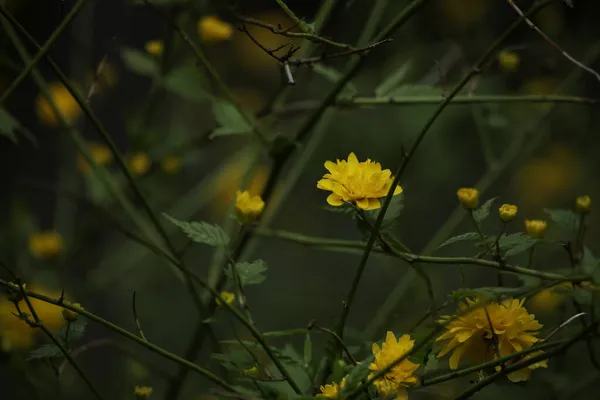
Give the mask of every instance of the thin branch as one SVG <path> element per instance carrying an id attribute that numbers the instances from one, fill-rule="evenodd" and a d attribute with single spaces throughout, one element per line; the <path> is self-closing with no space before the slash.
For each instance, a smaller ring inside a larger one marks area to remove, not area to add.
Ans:
<path id="1" fill-rule="evenodd" d="M 132 309 L 136 327 L 141 338 L 146 341 L 148 340 L 145 335 L 141 327 L 137 313 L 136 300 L 136 291 L 133 291 L 132 300 Z"/>
<path id="2" fill-rule="evenodd" d="M 326 328 L 316 324 L 314 320 L 310 322 L 307 327 L 307 330 L 315 329 L 321 331 L 330 335 L 334 337 L 334 338 L 343 349 L 346 354 L 354 366 L 358 365 L 358 363 L 354 357 L 353 357 L 348 348 L 340 336 L 334 331 L 328 328 Z"/>

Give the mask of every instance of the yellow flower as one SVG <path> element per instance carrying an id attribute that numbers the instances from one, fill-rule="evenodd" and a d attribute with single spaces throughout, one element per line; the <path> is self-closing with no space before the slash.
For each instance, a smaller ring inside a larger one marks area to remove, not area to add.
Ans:
<path id="1" fill-rule="evenodd" d="M 25 349 L 29 349 L 35 344 L 39 330 L 31 327 L 24 321 L 15 316 L 16 310 L 15 305 L 3 296 L 0 300 L 0 333 L 2 349 L 6 351 Z M 32 306 L 39 318 L 47 328 L 53 332 L 56 332 L 65 326 L 65 321 L 62 316 L 62 308 L 58 306 L 30 297 L 29 298 Z M 41 294 L 54 299 L 60 298 L 61 293 L 55 292 L 39 286 L 32 286 L 31 291 Z M 32 314 L 26 303 L 20 302 L 21 311 L 30 315 Z"/>
<path id="2" fill-rule="evenodd" d="M 234 293 L 228 292 L 223 290 L 220 294 L 221 298 L 225 301 L 226 304 L 231 305 L 232 305 L 235 300 L 236 297 Z M 222 306 L 222 301 L 218 298 L 217 297 L 216 302 L 217 306 Z"/>
<path id="3" fill-rule="evenodd" d="M 134 393 L 137 400 L 144 400 L 148 399 L 151 395 L 153 390 L 151 387 L 145 386 L 135 386 Z"/>
<path id="4" fill-rule="evenodd" d="M 176 174 L 181 168 L 181 158 L 177 156 L 166 156 L 161 162 L 161 168 L 165 173 L 170 174 Z"/>
<path id="5" fill-rule="evenodd" d="M 565 295 L 555 290 L 555 288 L 550 288 L 541 291 L 535 294 L 529 301 L 529 305 L 531 309 L 537 312 L 550 312 L 556 309 L 565 299 Z"/>
<path id="6" fill-rule="evenodd" d="M 235 208 L 237 217 L 240 222 L 245 223 L 251 222 L 257 219 L 260 215 L 265 207 L 265 203 L 259 195 L 251 195 L 249 191 L 237 191 L 236 198 Z"/>
<path id="7" fill-rule="evenodd" d="M 61 234 L 55 231 L 43 231 L 31 234 L 29 238 L 29 251 L 36 259 L 50 259 L 56 257 L 62 252 L 64 247 L 63 238 Z"/>
<path id="8" fill-rule="evenodd" d="M 518 67 L 520 63 L 520 58 L 518 54 L 514 52 L 505 50 L 500 52 L 499 52 L 497 57 L 499 65 L 501 70 L 508 72 L 515 71 Z"/>
<path id="9" fill-rule="evenodd" d="M 344 387 L 347 377 L 344 377 L 339 384 L 335 382 L 322 386 L 321 384 L 320 389 L 321 393 L 320 393 L 315 396 L 321 398 L 338 399 L 341 389 Z"/>
<path id="10" fill-rule="evenodd" d="M 144 47 L 145 51 L 151 55 L 155 56 L 159 56 L 163 53 L 164 47 L 163 41 L 161 40 L 151 40 L 146 43 Z"/>
<path id="11" fill-rule="evenodd" d="M 59 82 L 55 82 L 48 85 L 49 92 L 52 100 L 55 104 L 58 110 L 67 123 L 70 124 L 74 122 L 81 113 L 82 111 L 76 100 L 65 86 Z M 56 126 L 60 124 L 60 121 L 53 108 L 47 98 L 41 94 L 36 98 L 36 111 L 43 124 L 47 126 Z"/>
<path id="12" fill-rule="evenodd" d="M 229 24 L 223 21 L 215 16 L 206 16 L 201 19 L 198 23 L 197 29 L 200 36 L 202 40 L 209 42 L 216 41 L 220 41 L 229 39 L 233 34 L 233 27 Z"/>
<path id="13" fill-rule="evenodd" d="M 479 193 L 477 189 L 473 188 L 460 188 L 457 192 L 457 196 L 461 205 L 464 209 L 471 210 L 478 208 L 478 199 Z"/>
<path id="14" fill-rule="evenodd" d="M 518 209 L 517 205 L 503 204 L 499 209 L 499 213 L 501 220 L 505 222 L 509 222 L 513 220 L 517 213 Z"/>
<path id="15" fill-rule="evenodd" d="M 577 199 L 576 200 L 576 210 L 580 213 L 587 213 L 590 211 L 592 202 L 590 196 L 586 195 L 575 198 Z"/>
<path id="16" fill-rule="evenodd" d="M 509 298 L 499 302 L 493 301 L 483 306 L 483 298 L 468 299 L 459 305 L 460 315 L 455 318 L 448 316 L 443 317 L 447 322 L 444 333 L 435 340 L 438 341 L 448 341 L 440 352 L 437 357 L 440 358 L 452 351 L 449 363 L 450 369 L 457 369 L 462 358 L 466 358 L 470 362 L 476 364 L 506 356 L 529 348 L 540 340 L 537 336 L 543 326 L 523 307 L 524 299 Z M 519 370 L 508 374 L 509 380 L 516 382 L 528 379 L 530 370 L 540 367 L 547 367 L 547 361 L 545 360 L 532 366 L 527 367 L 528 371 Z M 481 303 L 479 307 L 474 305 Z M 502 368 L 498 365 L 497 370 Z M 472 308 L 471 312 L 466 310 Z"/>
<path id="17" fill-rule="evenodd" d="M 355 203 L 357 207 L 366 210 L 370 210 L 379 209 L 381 205 L 379 199 L 386 196 L 393 182 L 394 178 L 389 169 L 382 170 L 381 164 L 368 159 L 363 162 L 359 162 L 355 154 L 351 152 L 347 160 L 338 160 L 334 163 L 328 160 L 324 164 L 329 173 L 325 174 L 322 179 L 317 182 L 317 188 L 333 192 L 326 198 L 329 205 L 334 206 L 340 206 L 347 202 Z M 397 195 L 402 193 L 402 188 L 398 185 L 395 189 L 393 195 Z"/>
<path id="18" fill-rule="evenodd" d="M 62 310 L 62 315 L 64 319 L 68 322 L 72 322 L 76 321 L 79 316 L 77 312 L 64 308 Z M 72 306 L 83 310 L 83 307 L 78 303 L 73 303 Z"/>
<path id="19" fill-rule="evenodd" d="M 380 397 L 389 397 L 394 396 L 398 400 L 408 399 L 406 387 L 417 383 L 417 378 L 413 375 L 420 365 L 414 363 L 407 359 L 404 359 L 381 377 L 374 381 L 375 388 L 376 387 Z M 414 341 L 406 334 L 402 336 L 397 340 L 393 332 L 388 331 L 386 335 L 386 340 L 382 344 L 380 349 L 379 344 L 373 343 L 372 350 L 374 357 L 374 361 L 370 364 L 369 369 L 373 372 L 369 375 L 369 379 L 408 353 L 414 347 Z"/>
<path id="20" fill-rule="evenodd" d="M 525 225 L 527 234 L 534 238 L 541 239 L 544 235 L 547 228 L 547 223 L 543 220 L 525 220 Z"/>
<path id="21" fill-rule="evenodd" d="M 140 152 L 136 152 L 130 156 L 129 161 L 129 167 L 131 171 L 135 175 L 140 176 L 146 174 L 150 168 L 151 164 L 151 160 L 149 156 L 145 153 Z"/>
<path id="22" fill-rule="evenodd" d="M 113 157 L 112 153 L 108 147 L 102 144 L 92 142 L 88 144 L 90 154 L 92 158 L 98 166 L 106 166 L 111 162 Z M 79 170 L 84 173 L 87 173 L 92 170 L 90 165 L 82 154 L 79 154 L 78 157 L 77 162 Z"/>

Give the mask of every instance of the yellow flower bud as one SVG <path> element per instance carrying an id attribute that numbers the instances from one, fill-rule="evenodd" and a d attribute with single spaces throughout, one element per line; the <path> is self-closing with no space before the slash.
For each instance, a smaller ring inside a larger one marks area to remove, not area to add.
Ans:
<path id="1" fill-rule="evenodd" d="M 236 297 L 234 293 L 228 292 L 223 290 L 220 294 L 221 298 L 225 301 L 226 304 L 231 305 L 232 305 L 235 300 Z M 223 305 L 220 299 L 218 297 L 216 300 L 216 304 L 219 306 Z"/>
<path id="2" fill-rule="evenodd" d="M 525 220 L 525 225 L 527 234 L 534 238 L 542 239 L 544 235 L 547 228 L 547 222 L 542 220 Z"/>
<path id="3" fill-rule="evenodd" d="M 72 124 L 82 112 L 76 100 L 62 83 L 56 82 L 48 85 L 48 89 L 52 100 L 56 107 L 56 108 L 68 124 Z M 56 126 L 60 124 L 60 120 L 56 114 L 54 109 L 48 100 L 44 95 L 40 94 L 36 100 L 36 112 L 43 124 L 47 126 Z"/>
<path id="4" fill-rule="evenodd" d="M 69 322 L 73 322 L 76 321 L 79 315 L 77 312 L 64 308 L 62 310 L 62 315 L 65 320 Z M 83 308 L 79 303 L 73 303 L 72 306 L 80 309 L 84 309 Z"/>
<path id="5" fill-rule="evenodd" d="M 576 208 L 577 212 L 582 213 L 589 213 L 591 206 L 592 202 L 590 196 L 586 195 L 578 197 L 577 196 L 576 203 Z"/>
<path id="6" fill-rule="evenodd" d="M 152 161 L 146 153 L 138 152 L 131 155 L 129 159 L 129 168 L 133 174 L 137 176 L 141 176 L 147 173 L 151 166 Z"/>
<path id="7" fill-rule="evenodd" d="M 151 55 L 155 56 L 159 56 L 163 53 L 164 47 L 163 41 L 159 40 L 151 40 L 146 43 L 144 47 L 145 51 Z"/>
<path id="8" fill-rule="evenodd" d="M 161 162 L 161 167 L 162 171 L 168 174 L 174 174 L 178 172 L 181 168 L 182 162 L 180 157 L 176 156 L 166 156 Z"/>
<path id="9" fill-rule="evenodd" d="M 220 41 L 229 39 L 233 34 L 233 27 L 229 24 L 223 21 L 215 16 L 206 16 L 201 19 L 198 23 L 197 29 L 200 36 L 202 40 L 207 41 Z"/>
<path id="10" fill-rule="evenodd" d="M 518 208 L 516 205 L 504 204 L 499 208 L 499 213 L 500 217 L 503 222 L 509 222 L 513 220 L 517 213 Z"/>
<path id="11" fill-rule="evenodd" d="M 29 251 L 36 259 L 49 259 L 54 258 L 62 252 L 64 247 L 62 235 L 60 233 L 53 231 L 47 231 L 43 232 L 36 232 L 29 236 Z"/>
<path id="12" fill-rule="evenodd" d="M 468 210 L 472 210 L 478 208 L 478 199 L 479 193 L 477 189 L 473 188 L 460 188 L 457 192 L 458 198 L 462 207 Z"/>
<path id="13" fill-rule="evenodd" d="M 151 387 L 145 386 L 136 386 L 134 390 L 134 393 L 137 400 L 147 400 L 151 395 L 153 390 Z"/>
<path id="14" fill-rule="evenodd" d="M 239 221 L 243 223 L 248 223 L 253 221 L 257 219 L 263 211 L 265 204 L 261 197 L 257 195 L 251 195 L 249 191 L 237 191 L 235 207 L 237 216 Z"/>
<path id="15" fill-rule="evenodd" d="M 500 52 L 497 57 L 499 65 L 501 70 L 508 72 L 515 71 L 518 67 L 520 63 L 520 58 L 518 54 L 514 52 L 505 50 Z"/>

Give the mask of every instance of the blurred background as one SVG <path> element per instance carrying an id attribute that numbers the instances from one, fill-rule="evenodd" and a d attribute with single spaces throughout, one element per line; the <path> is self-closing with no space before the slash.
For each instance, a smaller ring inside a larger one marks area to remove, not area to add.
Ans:
<path id="1" fill-rule="evenodd" d="M 261 194 L 271 167 L 268 158 L 258 155 L 251 136 L 219 130 L 220 117 L 208 93 L 218 94 L 188 48 L 159 12 L 131 0 L 89 1 L 48 52 L 84 96 L 124 155 L 143 193 L 155 210 L 183 220 L 201 220 L 231 226 L 230 205 L 240 187 Z M 132 293 L 137 292 L 137 315 L 150 341 L 180 355 L 184 353 L 200 320 L 184 286 L 162 259 L 117 231 L 97 207 L 107 210 L 132 231 L 137 228 L 93 175 L 31 76 L 1 105 L 14 118 L 15 132 L 0 137 L 1 188 L 1 259 L 40 291 L 58 297 L 62 291 L 89 310 L 133 332 Z M 406 204 L 396 232 L 415 253 L 432 252 L 443 239 L 472 229 L 456 201 L 456 188 L 477 185 L 483 200 L 499 196 L 498 203 L 518 204 L 520 213 L 508 230 L 522 232 L 524 218 L 545 218 L 544 208 L 571 208 L 575 197 L 585 194 L 600 199 L 599 118 L 597 104 L 500 102 L 450 105 L 429 132 L 401 180 Z M 309 235 L 345 239 L 363 239 L 353 220 L 325 209 L 326 193 L 315 188 L 325 171 L 322 163 L 356 153 L 360 160 L 370 158 L 395 171 L 401 159 L 401 148 L 410 146 L 438 103 L 424 104 L 383 104 L 366 107 L 334 107 L 311 132 L 284 169 L 267 210 L 268 226 Z M 386 96 L 432 98 L 445 96 L 517 16 L 504 0 L 431 0 L 387 43 L 376 48 L 343 94 L 372 98 Z M 327 252 L 272 238 L 252 239 L 242 257 L 248 260 L 263 259 L 269 267 L 266 282 L 246 290 L 256 323 L 263 332 L 304 327 L 314 318 L 323 326 L 334 327 L 361 255 Z M 201 47 L 240 103 L 251 112 L 266 110 L 285 83 L 280 65 L 236 28 L 240 25 L 223 1 L 189 0 L 182 22 L 191 38 Z M 461 95 L 542 95 L 558 93 L 595 99 L 600 96 L 600 81 L 568 60 L 524 24 L 508 38 L 486 68 L 462 90 Z M 354 346 L 382 339 L 386 331 L 408 332 L 428 309 L 426 288 L 405 263 L 373 254 L 361 282 L 348 324 L 348 342 Z M 154 387 L 153 398 L 161 398 L 176 367 L 102 327 L 90 323 L 79 345 L 90 345 L 76 359 L 107 398 L 131 399 L 134 384 Z M 74 371 L 66 367 L 58 383 L 52 366 L 41 360 L 26 361 L 28 351 L 41 341 L 8 317 L 0 317 L 0 382 L 4 399 L 92 399 Z M 496 384 L 474 398 L 592 398 L 600 374 L 590 366 L 584 345 L 578 345 L 524 385 Z M 567 52 L 593 69 L 600 70 L 600 31 L 597 2 L 578 0 L 573 7 L 556 0 L 539 12 L 532 20 Z M 287 98 L 264 120 L 271 133 L 292 136 L 343 74 L 351 58 L 342 57 L 293 70 L 296 85 L 285 89 Z M 37 66 L 64 118 L 88 140 L 93 158 L 113 172 L 113 178 L 142 211 L 96 130 L 44 60 Z M 322 35 L 344 43 L 356 43 L 374 4 L 387 3 L 376 33 L 408 5 L 409 1 L 338 0 L 332 10 Z M 75 4 L 74 0 L 0 0 L 38 43 L 44 43 Z M 0 97 L 25 66 L 4 18 L 0 42 Z M 240 14 L 286 28 L 293 24 L 273 0 L 238 0 Z M 542 324 L 550 328 L 574 312 L 558 295 L 530 305 Z M 439 303 L 462 284 L 458 266 L 429 266 Z M 184 257 L 196 272 L 207 277 L 212 258 L 210 246 L 191 245 Z M 412 399 L 453 398 L 466 386 L 468 378 L 410 394 Z M 179 399 L 207 399 L 212 385 L 190 373 Z M 566 253 L 550 249 L 538 253 L 535 269 L 552 270 L 568 267 Z M 286 4 L 300 17 L 312 23 L 324 1 L 286 0 Z M 497 285 L 495 272 L 466 266 L 468 287 Z M 267 48 L 276 48 L 290 40 L 251 26 L 253 36 Z M 590 214 L 586 245 L 599 254 L 599 213 Z M 218 309 L 213 327 L 218 338 L 232 338 L 229 316 Z M 197 358 L 199 365 L 218 370 L 207 344 Z M 459 245 L 435 254 L 473 256 L 473 249 Z M 272 341 L 276 345 L 290 344 L 301 353 L 303 336 Z M 166 227 L 179 249 L 187 240 L 174 226 Z M 23 36 L 16 35 L 31 58 L 37 51 Z M 315 352 L 322 349 L 326 337 L 314 337 Z M 510 277 L 506 284 L 519 285 L 518 279 Z M 306 162 L 300 172 L 291 165 Z M 293 39 L 304 49 L 310 43 Z M 242 327 L 237 334 L 250 338 Z M 520 1 L 523 10 L 532 2 Z"/>

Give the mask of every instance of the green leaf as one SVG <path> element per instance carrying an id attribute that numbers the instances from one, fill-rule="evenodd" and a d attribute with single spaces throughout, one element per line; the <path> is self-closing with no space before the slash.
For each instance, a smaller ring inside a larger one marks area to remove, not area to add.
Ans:
<path id="1" fill-rule="evenodd" d="M 591 305 L 593 301 L 593 295 L 592 291 L 584 289 L 585 288 L 575 288 L 575 287 L 570 290 L 570 294 L 574 300 L 578 303 L 582 305 L 587 306 Z"/>
<path id="2" fill-rule="evenodd" d="M 87 326 L 87 320 L 80 316 L 75 321 L 71 322 L 68 331 L 68 343 L 71 343 L 80 339 L 83 337 Z M 66 326 L 60 330 L 57 336 L 61 342 L 66 343 L 66 334 L 67 330 Z"/>
<path id="3" fill-rule="evenodd" d="M 129 48 L 125 48 L 121 50 L 121 57 L 127 68 L 139 75 L 155 78 L 160 77 L 160 68 L 155 58 L 149 54 L 137 49 Z"/>
<path id="4" fill-rule="evenodd" d="M 260 259 L 253 262 L 239 262 L 235 264 L 235 267 L 239 276 L 240 280 L 242 286 L 262 283 L 266 278 L 263 274 L 268 268 L 266 264 L 263 260 Z M 233 278 L 230 271 L 227 271 L 227 274 L 232 280 Z"/>
<path id="5" fill-rule="evenodd" d="M 369 356 L 368 358 L 360 362 L 359 365 L 353 367 L 351 371 L 348 375 L 344 386 L 341 391 L 340 397 L 343 398 L 349 394 L 365 379 L 366 379 L 370 372 L 369 367 L 373 360 L 373 356 Z"/>
<path id="6" fill-rule="evenodd" d="M 596 258 L 589 248 L 586 246 L 584 246 L 581 267 L 584 272 L 588 274 L 592 274 L 599 270 L 600 270 L 600 260 Z"/>
<path id="7" fill-rule="evenodd" d="M 28 353 L 27 361 L 28 360 L 47 358 L 52 358 L 63 357 L 63 354 L 59 347 L 53 344 L 44 344 Z"/>
<path id="8" fill-rule="evenodd" d="M 187 65 L 179 66 L 174 68 L 168 72 L 164 79 L 164 88 L 169 91 L 180 96 L 184 99 L 194 101 L 210 99 L 211 95 L 207 91 L 208 84 L 205 77 L 199 69 L 194 64 L 189 64 Z"/>
<path id="9" fill-rule="evenodd" d="M 537 243 L 539 242 L 539 240 L 525 234 L 521 233 L 516 233 L 514 234 L 504 235 L 500 238 L 499 243 L 499 247 L 501 251 L 505 251 L 505 256 L 513 256 L 521 253 L 527 250 Z"/>
<path id="10" fill-rule="evenodd" d="M 355 216 L 356 210 L 351 206 L 347 204 L 338 207 L 330 206 L 323 206 L 322 209 L 326 211 L 339 214 L 350 215 Z"/>
<path id="11" fill-rule="evenodd" d="M 491 207 L 493 204 L 493 202 L 499 197 L 495 197 L 488 200 L 476 210 L 472 213 L 474 218 L 477 222 L 481 222 L 483 221 L 489 216 Z"/>
<path id="12" fill-rule="evenodd" d="M 580 216 L 571 210 L 557 209 L 544 209 L 544 211 L 557 226 L 565 231 L 570 234 L 574 234 L 578 229 Z"/>
<path id="13" fill-rule="evenodd" d="M 322 76 L 326 79 L 335 84 L 342 78 L 343 74 L 337 70 L 331 67 L 316 63 L 312 65 L 313 71 Z M 351 97 L 355 95 L 358 91 L 354 84 L 352 82 L 348 82 L 341 94 L 342 97 Z"/>
<path id="14" fill-rule="evenodd" d="M 399 217 L 404 207 L 404 196 L 402 192 L 400 194 L 393 196 L 389 206 L 384 216 L 381 226 L 380 231 L 383 232 L 390 230 L 398 220 Z M 375 223 L 382 208 L 375 210 L 365 210 L 365 214 L 373 226 Z M 381 199 L 382 206 L 385 200 Z"/>
<path id="15" fill-rule="evenodd" d="M 472 240 L 479 238 L 479 234 L 475 232 L 469 232 L 459 235 L 458 235 L 448 239 L 437 247 L 439 249 L 448 245 L 460 242 Z"/>
<path id="16" fill-rule="evenodd" d="M 412 66 L 412 60 L 408 60 L 387 77 L 376 87 L 375 92 L 376 97 L 382 97 L 386 96 L 405 79 L 409 71 Z"/>
<path id="17" fill-rule="evenodd" d="M 226 368 L 230 370 L 237 371 L 248 368 L 254 365 L 254 360 L 251 356 L 246 350 L 242 348 L 243 349 L 235 349 L 230 351 L 226 353 L 213 353 L 212 357 L 220 363 Z"/>
<path id="18" fill-rule="evenodd" d="M 226 246 L 229 242 L 229 238 L 226 232 L 218 225 L 212 225 L 206 222 L 201 221 L 199 222 L 187 222 L 178 220 L 168 215 L 163 213 L 163 216 L 183 231 L 194 242 L 206 244 L 212 246 Z"/>
<path id="19" fill-rule="evenodd" d="M 235 105 L 223 100 L 214 100 L 212 107 L 212 111 L 220 127 L 214 130 L 210 137 L 211 138 L 227 135 L 242 134 L 251 132 L 252 128 L 246 121 L 244 117 Z"/>
<path id="20" fill-rule="evenodd" d="M 304 357 L 304 363 L 305 367 L 311 366 L 310 365 L 312 361 L 312 343 L 311 339 L 310 334 L 308 331 L 305 336 L 304 345 L 304 349 L 303 353 Z"/>

